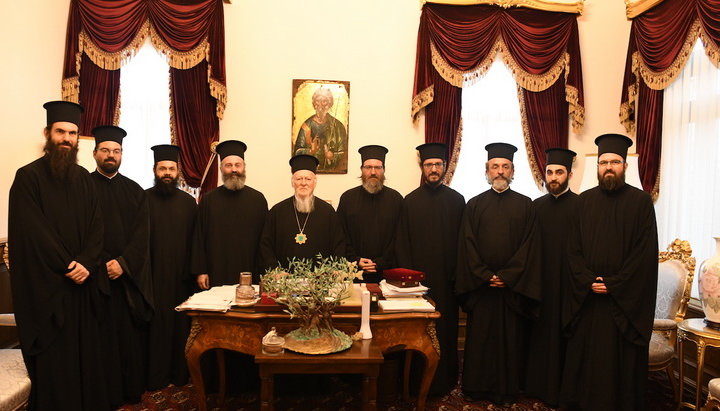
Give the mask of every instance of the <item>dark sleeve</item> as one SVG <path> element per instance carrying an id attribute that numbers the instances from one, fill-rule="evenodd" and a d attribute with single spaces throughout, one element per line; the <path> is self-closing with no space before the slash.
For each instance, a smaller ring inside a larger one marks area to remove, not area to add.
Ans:
<path id="1" fill-rule="evenodd" d="M 539 301 L 541 297 L 541 286 L 540 269 L 541 265 L 540 256 L 540 246 L 538 238 L 537 222 L 534 208 L 528 203 L 526 210 L 527 219 L 521 243 L 517 250 L 506 264 L 497 274 L 506 284 L 513 291 L 535 301 Z"/>
<path id="2" fill-rule="evenodd" d="M 330 205 L 331 240 L 333 255 L 337 257 L 342 257 L 346 256 L 346 251 L 345 234 L 342 225 L 338 216 L 334 209 Z"/>
<path id="3" fill-rule="evenodd" d="M 478 247 L 477 241 L 474 230 L 477 211 L 477 202 L 472 202 L 467 204 L 464 210 L 460 230 L 458 245 L 458 261 L 456 270 L 455 289 L 455 293 L 460 297 L 477 289 L 483 285 L 489 283 L 490 279 L 495 273 L 489 269 L 487 263 L 483 261 L 477 251 Z"/>
<path id="4" fill-rule="evenodd" d="M 404 200 L 401 207 L 398 220 L 396 231 L 394 248 L 395 252 L 395 259 L 397 267 L 408 268 L 412 268 L 413 264 L 409 231 L 408 215 L 407 200 Z M 379 271 L 380 274 L 383 274 Z"/>
<path id="5" fill-rule="evenodd" d="M 126 274 L 130 275 L 137 283 L 142 282 L 141 276 L 145 276 L 147 272 L 149 257 L 149 214 L 147 193 L 141 190 L 139 200 L 134 220 L 130 223 L 132 228 L 127 242 L 120 256 L 116 257 Z"/>
<path id="6" fill-rule="evenodd" d="M 279 266 L 279 261 L 275 252 L 276 243 L 275 245 L 276 219 L 276 209 L 274 208 L 269 211 L 267 216 L 261 237 L 259 246 L 260 258 L 263 269 L 263 271 L 269 269 Z"/>
<path id="7" fill-rule="evenodd" d="M 206 252 L 207 232 L 208 206 L 206 202 L 206 198 L 200 202 L 196 217 L 192 243 L 191 262 L 191 276 L 195 277 L 202 274 L 208 274 L 208 268 Z"/>
<path id="8" fill-rule="evenodd" d="M 657 287 L 658 254 L 657 232 L 655 212 L 650 196 L 646 194 L 642 196 L 632 234 L 631 247 L 623 262 L 621 269 L 615 275 L 604 278 L 608 293 L 619 306 L 634 328 L 643 338 L 645 342 L 649 341 L 651 335 L 655 304 L 650 303 L 655 299 Z"/>
<path id="9" fill-rule="evenodd" d="M 337 215 L 342 228 L 345 235 L 345 241 L 346 251 L 344 256 L 350 261 L 358 262 L 360 257 L 357 254 L 352 244 L 352 240 L 350 234 L 346 205 L 349 201 L 347 192 L 341 196 L 338 206 Z"/>

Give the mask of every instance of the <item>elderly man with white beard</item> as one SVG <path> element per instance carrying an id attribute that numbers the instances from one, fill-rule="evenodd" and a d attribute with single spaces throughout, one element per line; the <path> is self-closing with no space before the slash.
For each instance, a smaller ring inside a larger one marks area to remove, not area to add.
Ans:
<path id="1" fill-rule="evenodd" d="M 348 260 L 357 262 L 360 269 L 364 270 L 363 277 L 364 282 L 376 283 L 381 280 L 383 269 L 395 267 L 394 248 L 397 222 L 401 211 L 403 198 L 397 191 L 384 185 L 385 179 L 385 159 L 388 149 L 378 145 L 368 145 L 357 150 L 361 155 L 361 177 L 362 184 L 343 193 L 340 199 L 337 212 L 344 229 L 346 242 L 346 255 Z"/>
<path id="2" fill-rule="evenodd" d="M 197 285 L 202 289 L 207 289 L 212 286 L 234 284 L 238 282 L 240 272 L 252 272 L 255 284 L 259 280 L 260 266 L 258 258 L 258 247 L 268 209 L 267 201 L 262 193 L 246 185 L 246 164 L 244 159 L 247 148 L 246 144 L 237 140 L 227 140 L 217 145 L 216 150 L 221 162 L 222 185 L 204 196 L 199 205 L 192 255 L 192 272 L 196 277 Z"/>
<path id="3" fill-rule="evenodd" d="M 345 257 L 345 244 L 343 231 L 336 213 L 331 205 L 313 195 L 317 182 L 316 172 L 319 162 L 314 156 L 302 154 L 291 157 L 289 162 L 292 172 L 291 183 L 295 194 L 273 206 L 268 215 L 261 240 L 260 249 L 263 266 L 267 269 L 279 266 L 287 266 L 289 261 L 295 258 L 314 258 L 319 255 L 323 257 Z"/>
<path id="4" fill-rule="evenodd" d="M 489 400 L 508 407 L 523 390 L 526 350 L 530 318 L 536 315 L 541 291 L 539 242 L 536 238 L 536 222 L 535 211 L 529 198 L 508 188 L 514 175 L 513 155 L 517 148 L 507 143 L 494 143 L 486 146 L 488 157 L 486 165 L 486 177 L 491 188 L 470 200 L 465 208 L 460 233 L 457 276 L 454 288 L 463 310 L 468 313 L 462 388 L 465 395 L 471 400 Z"/>

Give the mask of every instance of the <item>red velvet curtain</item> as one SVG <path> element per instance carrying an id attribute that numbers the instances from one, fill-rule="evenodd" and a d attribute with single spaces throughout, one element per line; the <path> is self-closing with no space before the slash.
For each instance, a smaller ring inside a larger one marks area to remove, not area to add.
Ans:
<path id="1" fill-rule="evenodd" d="M 658 196 L 662 132 L 663 91 L 681 71 L 696 39 L 701 35 L 706 47 L 720 48 L 720 0 L 665 0 L 633 20 L 629 42 L 621 100 L 620 117 L 628 132 L 632 132 L 637 121 L 636 135 L 639 158 L 639 171 L 644 190 Z"/>
<path id="2" fill-rule="evenodd" d="M 211 95 L 205 82 L 207 78 L 207 63 L 204 62 L 188 70 L 170 69 L 170 85 L 172 97 L 173 111 L 175 117 L 194 120 L 192 122 L 184 121 L 175 121 L 175 133 L 178 145 L 185 148 L 180 154 L 180 163 L 186 167 L 195 170 L 200 170 L 199 176 L 191 176 L 185 173 L 185 179 L 187 184 L 192 187 L 200 187 L 202 175 L 206 168 L 210 142 L 218 141 L 219 135 L 219 123 L 215 111 L 215 100 Z M 205 180 L 202 184 L 201 193 L 209 191 L 217 186 L 217 167 L 210 167 Z M 204 144 L 191 144 L 195 141 L 200 141 Z"/>
<path id="3" fill-rule="evenodd" d="M 176 110 L 172 118 L 173 138 L 184 153 L 180 161 L 180 167 L 188 184 L 198 187 L 211 154 L 210 143 L 218 140 L 219 120 L 222 116 L 226 102 L 223 0 L 71 0 L 63 75 L 63 98 L 79 102 L 85 107 L 84 133 L 98 125 L 114 123 L 117 119 L 119 84 L 119 67 L 141 46 L 145 36 L 150 35 L 154 45 L 167 55 L 171 66 L 171 104 Z M 213 171 L 208 174 L 204 188 L 216 187 L 218 174 Z M 179 85 L 180 78 L 194 83 Z"/>
<path id="4" fill-rule="evenodd" d="M 500 48 L 514 60 L 515 79 L 521 78 L 524 117 L 527 126 L 526 135 L 530 142 L 532 154 L 530 160 L 537 178 L 541 177 L 545 162 L 544 149 L 551 147 L 567 147 L 568 126 L 568 113 L 572 112 L 574 126 L 579 129 L 583 121 L 583 90 L 576 16 L 572 14 L 484 5 L 463 6 L 424 4 L 419 28 L 413 103 L 413 115 L 426 108 L 426 142 L 445 142 L 454 151 L 460 121 L 461 103 L 462 72 L 470 72 L 486 63 Z M 565 66 L 557 67 L 567 56 L 568 60 Z M 439 59 L 433 59 L 433 45 Z M 497 39 L 503 40 L 499 47 Z"/>

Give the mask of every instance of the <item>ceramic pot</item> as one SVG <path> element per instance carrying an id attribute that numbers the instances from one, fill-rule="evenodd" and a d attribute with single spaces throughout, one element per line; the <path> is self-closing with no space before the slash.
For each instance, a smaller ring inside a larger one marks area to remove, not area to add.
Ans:
<path id="1" fill-rule="evenodd" d="M 702 262 L 698 271 L 698 286 L 700 298 L 705 316 L 705 320 L 707 324 L 716 328 L 720 328 L 720 237 L 714 237 L 716 244 L 716 252 L 714 256 Z"/>

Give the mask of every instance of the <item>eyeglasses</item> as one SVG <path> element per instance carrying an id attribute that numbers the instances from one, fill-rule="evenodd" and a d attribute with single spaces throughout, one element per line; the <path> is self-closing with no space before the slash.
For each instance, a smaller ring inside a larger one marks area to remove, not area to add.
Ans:
<path id="1" fill-rule="evenodd" d="M 623 161 L 619 160 L 611 160 L 609 161 L 605 160 L 601 160 L 603 161 L 598 161 L 597 165 L 601 167 L 614 166 L 612 167 L 618 166 L 624 163 Z"/>
<path id="2" fill-rule="evenodd" d="M 101 153 L 106 155 L 110 153 L 111 153 L 114 155 L 119 155 L 122 153 L 122 149 L 111 149 L 113 150 L 106 148 L 98 148 L 97 151 L 101 152 Z"/>
<path id="3" fill-rule="evenodd" d="M 362 169 L 367 171 L 371 170 L 378 171 L 382 170 L 384 167 L 380 165 L 378 166 L 379 165 L 372 166 L 374 165 L 364 165 L 360 167 L 362 168 Z"/>
<path id="4" fill-rule="evenodd" d="M 437 162 L 433 163 L 425 163 L 421 166 L 424 166 L 422 167 L 429 170 L 433 168 L 437 168 L 440 169 L 444 167 L 444 163 L 442 162 Z"/>

